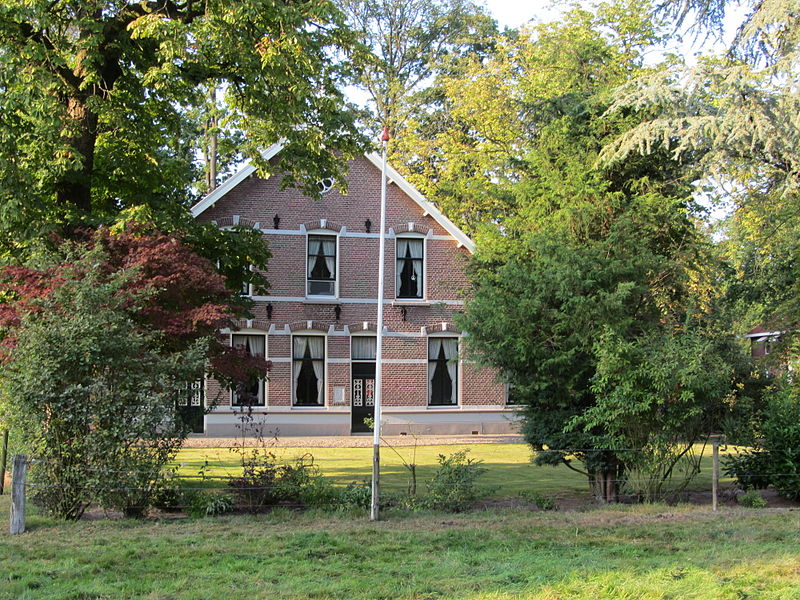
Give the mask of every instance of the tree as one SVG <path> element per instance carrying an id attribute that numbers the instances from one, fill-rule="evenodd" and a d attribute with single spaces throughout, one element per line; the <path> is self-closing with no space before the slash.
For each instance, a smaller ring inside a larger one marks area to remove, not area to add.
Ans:
<path id="1" fill-rule="evenodd" d="M 641 70 L 641 53 L 660 40 L 660 34 L 650 21 L 646 7 L 638 3 L 617 2 L 605 5 L 596 13 L 576 8 L 567 13 L 563 22 L 546 24 L 504 33 L 471 52 L 453 57 L 442 71 L 430 93 L 438 98 L 435 109 L 410 120 L 407 129 L 395 142 L 395 152 L 404 158 L 406 176 L 452 220 L 470 234 L 475 234 L 484 223 L 503 221 L 517 213 L 517 185 L 527 179 L 526 157 L 534 145 L 546 139 L 539 131 L 543 120 L 574 110 L 586 110 L 585 118 L 598 117 L 607 105 L 596 100 L 628 79 L 632 69 Z M 596 101 L 581 102 L 592 96 Z"/>
<path id="2" fill-rule="evenodd" d="M 561 23 L 540 28 L 536 39 L 511 56 L 517 65 L 508 103 L 479 101 L 515 115 L 527 137 L 508 135 L 515 157 L 504 162 L 517 173 L 505 181 L 515 204 L 494 227 L 480 229 L 470 275 L 475 297 L 466 306 L 461 325 L 469 332 L 468 345 L 475 359 L 499 369 L 522 402 L 523 434 L 537 452 L 537 463 L 573 465 L 572 456 L 580 460 L 596 497 L 612 502 L 631 469 L 647 469 L 654 486 L 658 488 L 693 442 L 707 434 L 733 393 L 736 376 L 728 341 L 710 328 L 715 301 L 714 282 L 718 272 L 707 242 L 695 224 L 687 168 L 663 153 L 602 167 L 595 164 L 605 142 L 635 126 L 644 117 L 634 112 L 606 114 L 611 89 L 642 71 L 641 51 L 659 36 L 645 25 L 648 13 L 624 11 L 626 4 L 615 4 L 598 14 L 575 10 Z"/>
<path id="3" fill-rule="evenodd" d="M 144 206 L 169 215 L 192 200 L 190 185 L 196 177 L 191 109 L 205 103 L 209 87 L 223 89 L 232 127 L 247 134 L 241 150 L 265 172 L 276 168 L 262 159 L 259 151 L 282 139 L 285 146 L 281 159 L 286 183 L 298 183 L 307 192 L 316 193 L 316 179 L 340 173 L 341 157 L 363 148 L 338 86 L 353 39 L 343 24 L 343 15 L 329 2 L 273 3 L 262 0 L 192 2 L 148 1 L 132 3 L 103 0 L 52 2 L 6 0 L 0 3 L 0 57 L 2 61 L 0 119 L 0 227 L 7 252 L 51 231 L 70 232 L 77 226 L 110 222 L 121 209 Z"/>
<path id="4" fill-rule="evenodd" d="M 370 54 L 360 71 L 359 84 L 369 95 L 375 118 L 395 134 L 404 128 L 406 122 L 412 115 L 419 114 L 431 100 L 426 91 L 431 79 L 445 67 L 445 60 L 450 56 L 468 52 L 475 46 L 486 42 L 487 38 L 496 32 L 496 23 L 480 7 L 468 0 L 341 0 L 340 4 L 347 15 L 350 24 L 360 35 Z"/>
<path id="5" fill-rule="evenodd" d="M 610 142 L 601 156 L 607 165 L 628 160 L 630 156 L 668 151 L 675 159 L 697 163 L 702 184 L 709 196 L 726 201 L 733 211 L 719 236 L 727 236 L 723 247 L 732 269 L 730 278 L 740 330 L 747 330 L 765 320 L 779 317 L 788 324 L 800 320 L 800 296 L 795 284 L 797 280 L 798 196 L 800 189 L 800 121 L 800 96 L 797 92 L 800 81 L 800 28 L 797 23 L 796 2 L 749 2 L 751 10 L 739 28 L 733 43 L 723 57 L 703 57 L 694 68 L 677 64 L 633 80 L 617 90 L 610 112 L 624 113 L 634 110 L 649 116 L 638 125 Z M 729 3 L 722 0 L 695 0 L 665 3 L 666 19 L 686 19 L 696 15 L 698 28 L 719 31 Z"/>
<path id="6" fill-rule="evenodd" d="M 264 377 L 268 365 L 262 358 L 239 356 L 215 337 L 221 326 L 237 312 L 230 304 L 230 293 L 210 262 L 194 254 L 177 237 L 155 234 L 121 233 L 99 230 L 81 242 L 61 242 L 56 253 L 44 251 L 29 265 L 2 268 L 4 304 L 0 305 L 0 326 L 3 334 L 2 413 L 39 461 L 33 471 L 36 494 L 52 513 L 76 520 L 90 503 L 98 499 L 140 515 L 164 465 L 173 457 L 189 430 L 176 415 L 176 398 L 208 369 L 229 385 L 246 376 Z"/>

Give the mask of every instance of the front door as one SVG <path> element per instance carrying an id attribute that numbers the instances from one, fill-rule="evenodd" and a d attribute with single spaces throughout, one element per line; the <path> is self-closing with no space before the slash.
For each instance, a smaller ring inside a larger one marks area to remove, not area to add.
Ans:
<path id="1" fill-rule="evenodd" d="M 375 379 L 375 362 L 352 362 L 352 369 L 351 420 L 352 418 L 351 433 L 368 433 L 372 431 L 372 427 L 365 423 L 365 419 L 374 419 Z"/>
<path id="2" fill-rule="evenodd" d="M 189 429 L 193 433 L 204 433 L 204 385 L 202 380 L 198 380 L 188 385 L 179 395 L 177 402 L 177 410 L 178 416 Z"/>

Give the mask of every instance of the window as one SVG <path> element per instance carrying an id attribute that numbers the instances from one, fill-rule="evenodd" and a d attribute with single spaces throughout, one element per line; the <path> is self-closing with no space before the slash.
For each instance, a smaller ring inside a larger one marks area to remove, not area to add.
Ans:
<path id="1" fill-rule="evenodd" d="M 512 383 L 507 383 L 505 387 L 506 387 L 506 406 L 523 406 L 525 403 L 523 399 L 520 395 L 519 391 Z"/>
<path id="2" fill-rule="evenodd" d="M 429 338 L 428 374 L 429 386 L 429 404 L 433 406 L 440 405 L 457 405 L 458 359 L 458 338 L 443 338 Z"/>
<path id="3" fill-rule="evenodd" d="M 307 296 L 336 296 L 336 236 L 328 235 L 308 235 L 307 264 Z"/>
<path id="4" fill-rule="evenodd" d="M 246 381 L 238 382 L 232 392 L 231 402 L 232 406 L 264 406 L 264 383 L 261 379 L 253 378 Z M 264 357 L 266 344 L 264 335 L 257 335 L 233 334 L 231 337 L 231 345 L 235 348 L 242 349 L 247 355 Z"/>
<path id="5" fill-rule="evenodd" d="M 376 361 L 377 346 L 376 342 L 377 338 L 374 336 L 352 336 L 351 341 L 351 360 L 356 361 Z"/>
<path id="6" fill-rule="evenodd" d="M 424 240 L 420 238 L 410 238 L 397 237 L 396 242 L 396 298 L 423 298 L 423 268 Z"/>
<path id="7" fill-rule="evenodd" d="M 321 336 L 294 336 L 292 346 L 292 370 L 294 389 L 293 405 L 298 406 L 324 406 L 324 368 L 325 338 Z"/>
<path id="8" fill-rule="evenodd" d="M 331 177 L 327 177 L 318 181 L 317 184 L 320 194 L 324 194 L 328 192 L 332 189 L 335 184 L 335 180 Z"/>
<path id="9" fill-rule="evenodd" d="M 248 281 L 242 281 L 242 287 L 240 291 L 240 296 L 251 296 L 253 293 L 252 283 L 251 285 Z M 253 267 L 251 264 L 248 268 L 248 271 L 253 271 Z M 247 277 L 247 273 L 245 273 L 244 276 Z"/>

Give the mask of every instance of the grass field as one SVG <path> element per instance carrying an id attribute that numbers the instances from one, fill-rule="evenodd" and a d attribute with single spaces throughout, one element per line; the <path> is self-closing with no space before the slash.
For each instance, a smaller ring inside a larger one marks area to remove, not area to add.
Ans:
<path id="1" fill-rule="evenodd" d="M 570 512 L 483 511 L 466 514 L 388 514 L 386 522 L 370 523 L 365 518 L 279 511 L 260 516 L 228 516 L 211 519 L 168 521 L 105 520 L 64 524 L 37 515 L 29 518 L 29 533 L 11 537 L 4 526 L 0 535 L 0 599 L 112 600 L 130 598 L 156 600 L 320 599 L 475 600 L 527 599 L 534 600 L 663 600 L 670 599 L 725 600 L 800 600 L 799 511 L 726 509 L 714 514 L 705 508 L 649 505 Z M 0 514 L 7 514 L 8 496 L 0 498 Z"/>
<path id="2" fill-rule="evenodd" d="M 516 496 L 523 492 L 533 492 L 554 497 L 588 497 L 589 493 L 585 477 L 565 467 L 538 467 L 531 464 L 531 452 L 528 444 L 472 444 L 468 456 L 482 461 L 487 472 L 479 479 L 479 484 L 491 490 L 491 496 L 498 497 Z M 372 465 L 372 448 L 304 448 L 278 447 L 272 449 L 278 461 L 288 461 L 305 454 L 311 454 L 323 474 L 338 483 L 370 480 Z M 180 465 L 179 474 L 194 478 L 202 468 L 210 477 L 237 475 L 241 469 L 238 455 L 225 448 L 181 449 L 176 461 Z M 414 451 L 413 447 L 401 447 L 394 450 L 383 446 L 381 454 L 381 479 L 386 489 L 397 491 L 406 489 L 409 477 L 408 471 L 403 465 L 403 459 L 410 463 Z M 466 446 L 420 446 L 416 448 L 417 478 L 420 492 L 424 492 L 424 482 L 430 479 L 436 467 L 439 454 L 448 455 Z M 691 489 L 711 491 L 711 459 L 709 446 L 703 460 L 701 472 L 692 483 Z M 223 485 L 212 480 L 206 484 Z"/>

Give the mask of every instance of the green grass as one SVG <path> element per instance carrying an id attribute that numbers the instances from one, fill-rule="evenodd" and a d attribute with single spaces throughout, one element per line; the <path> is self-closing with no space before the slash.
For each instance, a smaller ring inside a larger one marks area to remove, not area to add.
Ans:
<path id="1" fill-rule="evenodd" d="M 531 513 L 519 511 L 490 511 L 465 514 L 389 515 L 387 521 L 371 524 L 363 518 L 280 511 L 267 515 L 179 521 L 97 521 L 63 524 L 44 517 L 30 517 L 28 534 L 10 537 L 5 526 L 0 534 L 0 598 L 77 600 L 136 598 L 155 600 L 247 599 L 260 598 L 290 599 L 505 600 L 662 600 L 671 599 L 724 600 L 800 600 L 800 565 L 797 550 L 800 513 L 784 510 L 751 511 L 727 508 L 715 514 L 704 508 L 650 505 L 565 513 Z M 0 512 L 6 513 L 8 500 L 0 497 Z"/>
<path id="2" fill-rule="evenodd" d="M 482 461 L 486 472 L 479 480 L 479 486 L 491 489 L 491 495 L 497 497 L 512 497 L 524 492 L 536 492 L 547 496 L 562 497 L 588 497 L 589 493 L 586 477 L 563 466 L 532 466 L 530 445 L 525 444 L 473 444 L 468 456 Z M 370 479 L 372 466 L 372 448 L 304 448 L 278 447 L 272 449 L 278 461 L 288 461 L 308 453 L 312 455 L 322 474 L 341 484 Z M 176 460 L 181 475 L 189 477 L 196 476 L 206 463 L 205 471 L 208 477 L 238 475 L 241 469 L 238 455 L 225 448 L 182 449 Z M 381 453 L 381 484 L 388 490 L 399 491 L 407 488 L 409 474 L 398 453 L 410 463 L 414 449 L 410 447 L 398 447 L 396 451 L 384 446 Z M 420 492 L 424 492 L 424 484 L 432 475 L 437 465 L 437 458 L 440 454 L 447 455 L 466 447 L 462 445 L 445 445 L 441 446 L 421 446 L 416 448 L 417 479 Z M 691 484 L 693 490 L 711 490 L 711 450 L 707 447 L 701 472 Z M 218 481 L 207 481 L 205 485 L 223 485 Z"/>

